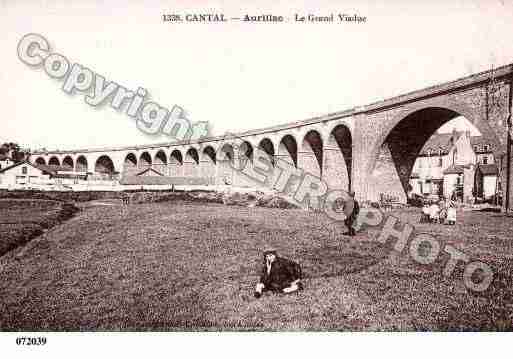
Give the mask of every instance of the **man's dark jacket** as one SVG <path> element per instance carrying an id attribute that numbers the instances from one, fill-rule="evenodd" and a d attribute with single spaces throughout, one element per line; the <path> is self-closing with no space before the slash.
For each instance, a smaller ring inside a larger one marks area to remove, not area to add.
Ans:
<path id="1" fill-rule="evenodd" d="M 354 219 L 354 214 L 355 202 L 353 198 L 349 197 L 345 202 L 344 204 L 343 211 L 346 216 L 347 217 L 353 219 Z"/>
<path id="2" fill-rule="evenodd" d="M 280 291 L 289 286 L 294 281 L 302 278 L 301 268 L 299 264 L 288 259 L 277 256 L 271 266 L 270 274 L 267 273 L 267 268 L 265 260 L 260 278 L 260 282 L 264 284 L 265 286 L 264 290 Z"/>

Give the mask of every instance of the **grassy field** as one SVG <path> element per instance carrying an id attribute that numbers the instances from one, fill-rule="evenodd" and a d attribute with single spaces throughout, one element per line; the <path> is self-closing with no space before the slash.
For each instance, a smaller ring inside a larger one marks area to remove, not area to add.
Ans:
<path id="1" fill-rule="evenodd" d="M 0 199 L 0 256 L 40 235 L 46 230 L 54 226 L 71 217 L 78 209 L 71 204 L 51 200 L 29 199 Z"/>
<path id="2" fill-rule="evenodd" d="M 457 226 L 418 224 L 418 210 L 404 210 L 394 214 L 432 234 L 443 244 L 450 243 L 474 258 L 485 261 L 499 273 L 490 289 L 479 295 L 467 291 L 462 280 L 462 267 L 458 266 L 451 278 L 442 277 L 442 269 L 449 256 L 443 256 L 432 266 L 417 265 L 407 258 L 390 255 L 389 246 L 370 240 L 379 229 L 369 229 L 352 239 L 340 234 L 345 231 L 344 225 L 331 222 L 321 214 L 294 209 L 252 208 L 180 201 L 121 206 L 117 200 L 83 203 L 83 211 L 65 223 L 49 230 L 28 244 L 0 257 L 0 330 L 347 330 L 512 330 L 512 238 L 513 220 L 497 213 L 461 212 Z M 290 295 L 266 295 L 257 301 L 252 294 L 261 260 L 262 249 L 275 247 L 279 254 L 298 261 L 303 266 L 305 291 Z"/>

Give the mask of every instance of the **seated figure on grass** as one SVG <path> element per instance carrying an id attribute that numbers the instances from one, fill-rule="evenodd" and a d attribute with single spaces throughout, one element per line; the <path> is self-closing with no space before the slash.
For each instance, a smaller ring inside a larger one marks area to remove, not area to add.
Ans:
<path id="1" fill-rule="evenodd" d="M 264 252 L 264 262 L 259 282 L 256 286 L 254 294 L 256 298 L 260 298 L 260 297 L 264 291 L 269 291 L 281 293 L 292 293 L 303 289 L 301 281 L 302 275 L 301 268 L 299 264 L 288 259 L 277 256 L 276 251 L 274 250 L 268 250 Z"/>

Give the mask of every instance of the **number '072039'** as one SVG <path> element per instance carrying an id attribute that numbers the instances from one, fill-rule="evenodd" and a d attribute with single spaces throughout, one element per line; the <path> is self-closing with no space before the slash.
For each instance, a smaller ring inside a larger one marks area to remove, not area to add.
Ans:
<path id="1" fill-rule="evenodd" d="M 46 345 L 47 341 L 46 337 L 17 337 L 16 339 L 16 343 L 17 345 L 30 346 L 37 346 Z"/>

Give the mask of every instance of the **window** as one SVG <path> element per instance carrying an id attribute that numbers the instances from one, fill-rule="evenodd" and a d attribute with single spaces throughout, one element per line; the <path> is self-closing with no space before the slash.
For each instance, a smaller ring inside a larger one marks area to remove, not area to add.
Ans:
<path id="1" fill-rule="evenodd" d="M 475 145 L 474 148 L 474 152 L 477 152 L 475 153 L 479 152 L 479 146 Z"/>
<path id="2" fill-rule="evenodd" d="M 484 145 L 484 151 L 487 152 L 489 151 L 489 145 Z"/>
<path id="3" fill-rule="evenodd" d="M 438 167 L 442 167 L 443 165 L 443 159 L 441 156 L 438 161 Z"/>
<path id="4" fill-rule="evenodd" d="M 482 159 L 483 164 L 488 164 L 488 157 L 486 156 L 485 155 Z"/>
<path id="5" fill-rule="evenodd" d="M 431 193 L 432 189 L 431 181 L 430 180 L 426 180 L 426 181 L 424 188 L 424 192 L 422 192 L 428 194 Z"/>
<path id="6" fill-rule="evenodd" d="M 22 174 L 25 175 L 27 174 L 27 167 L 25 166 L 23 167 L 22 168 Z"/>

